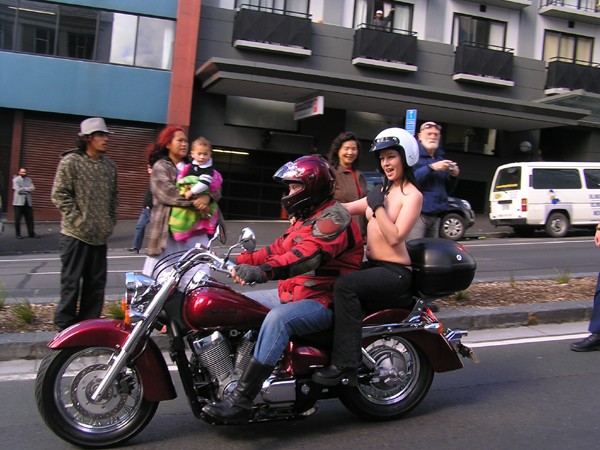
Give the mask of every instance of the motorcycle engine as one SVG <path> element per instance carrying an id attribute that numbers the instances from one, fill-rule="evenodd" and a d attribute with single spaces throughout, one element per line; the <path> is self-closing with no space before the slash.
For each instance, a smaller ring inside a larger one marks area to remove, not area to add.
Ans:
<path id="1" fill-rule="evenodd" d="M 210 335 L 193 341 L 193 346 L 194 352 L 200 362 L 200 366 L 208 372 L 213 382 L 217 383 L 218 387 L 217 393 L 217 397 L 221 399 L 235 388 L 237 381 L 245 369 L 252 355 L 257 335 L 256 331 L 249 331 L 242 336 L 234 332 L 230 332 L 230 339 L 226 338 L 222 333 L 216 331 Z"/>

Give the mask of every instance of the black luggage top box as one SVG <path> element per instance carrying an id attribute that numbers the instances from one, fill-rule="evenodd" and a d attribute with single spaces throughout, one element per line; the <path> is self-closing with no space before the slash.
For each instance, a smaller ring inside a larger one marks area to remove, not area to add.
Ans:
<path id="1" fill-rule="evenodd" d="M 411 259 L 413 271 L 413 286 L 422 294 L 428 296 L 446 296 L 468 288 L 474 278 L 476 267 L 475 260 L 465 247 L 456 242 L 440 238 L 423 238 L 408 241 L 406 245 Z"/>

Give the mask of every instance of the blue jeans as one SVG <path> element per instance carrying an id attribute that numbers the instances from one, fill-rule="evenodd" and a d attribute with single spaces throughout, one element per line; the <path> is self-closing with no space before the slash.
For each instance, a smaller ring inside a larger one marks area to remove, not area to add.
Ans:
<path id="1" fill-rule="evenodd" d="M 136 225 L 136 230 L 132 244 L 132 248 L 141 249 L 145 233 L 145 229 L 150 221 L 151 215 L 151 209 L 147 207 L 144 207 L 141 212 Z"/>
<path id="2" fill-rule="evenodd" d="M 254 358 L 264 365 L 274 366 L 282 355 L 289 341 L 291 336 L 299 336 L 325 330 L 331 328 L 333 324 L 333 312 L 317 301 L 307 299 L 276 306 L 268 313 L 261 327 L 254 352 Z"/>

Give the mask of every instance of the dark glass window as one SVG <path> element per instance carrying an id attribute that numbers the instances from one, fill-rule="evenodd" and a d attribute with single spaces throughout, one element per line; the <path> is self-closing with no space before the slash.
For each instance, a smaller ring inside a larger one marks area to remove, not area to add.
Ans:
<path id="1" fill-rule="evenodd" d="M 40 2 L 20 1 L 17 8 L 17 27 L 16 50 L 29 53 L 33 53 L 47 55 L 54 55 L 54 45 L 55 35 L 58 13 L 58 5 L 46 4 Z"/>
<path id="2" fill-rule="evenodd" d="M 532 174 L 532 187 L 535 189 L 581 189 L 582 185 L 578 169 L 533 169 Z"/>
<path id="3" fill-rule="evenodd" d="M 456 14 L 454 18 L 452 42 L 455 46 L 464 43 L 477 44 L 484 47 L 489 47 L 493 49 L 505 49 L 507 24 L 504 22 L 496 21 L 478 17 Z"/>
<path id="4" fill-rule="evenodd" d="M 0 49 L 11 50 L 14 48 L 13 36 L 14 34 L 14 23 L 16 22 L 17 4 L 17 0 L 4 0 L 0 2 Z"/>
<path id="5" fill-rule="evenodd" d="M 96 33 L 97 15 L 97 11 L 95 10 L 65 6 L 60 6 L 59 28 L 57 55 L 73 58 L 92 60 L 94 56 L 94 45 Z"/>
<path id="6" fill-rule="evenodd" d="M 584 177 L 587 189 L 600 189 L 600 169 L 584 169 Z"/>
<path id="7" fill-rule="evenodd" d="M 175 32 L 175 21 L 171 20 L 103 11 L 96 9 L 26 0 L 0 0 L 0 49 L 110 63 L 170 70 L 172 66 Z"/>
<path id="8" fill-rule="evenodd" d="M 504 191 L 515 190 L 520 189 L 521 171 L 521 167 L 510 167 L 501 170 L 497 176 L 495 185 L 493 189 L 495 191 Z"/>

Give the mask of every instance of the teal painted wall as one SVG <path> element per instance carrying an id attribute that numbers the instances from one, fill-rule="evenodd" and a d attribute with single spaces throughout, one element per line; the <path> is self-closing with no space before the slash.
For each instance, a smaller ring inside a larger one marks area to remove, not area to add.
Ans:
<path id="1" fill-rule="evenodd" d="M 167 71 L 121 66 L 74 60 L 8 52 L 0 52 L 0 107 L 15 109 L 31 110 L 87 116 L 98 116 L 117 119 L 157 123 L 166 123 L 171 73 Z"/>

